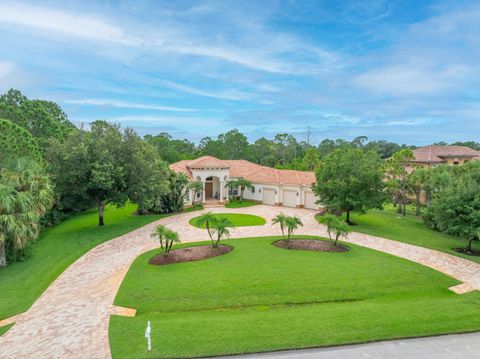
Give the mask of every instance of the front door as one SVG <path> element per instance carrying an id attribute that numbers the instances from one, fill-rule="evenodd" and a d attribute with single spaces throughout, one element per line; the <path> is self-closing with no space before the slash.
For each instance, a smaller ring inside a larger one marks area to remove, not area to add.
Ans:
<path id="1" fill-rule="evenodd" d="M 213 196 L 213 182 L 206 182 L 205 185 L 205 195 L 206 199 L 214 197 Z"/>

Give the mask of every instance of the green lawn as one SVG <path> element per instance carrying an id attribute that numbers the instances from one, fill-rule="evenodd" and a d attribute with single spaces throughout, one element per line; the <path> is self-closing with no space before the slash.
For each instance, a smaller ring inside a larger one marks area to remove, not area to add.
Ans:
<path id="1" fill-rule="evenodd" d="M 467 241 L 463 239 L 451 236 L 429 229 L 421 219 L 411 214 L 404 217 L 396 213 L 392 207 L 387 207 L 384 211 L 374 210 L 362 215 L 355 213 L 352 216 L 352 221 L 358 225 L 351 228 L 354 231 L 390 239 L 433 249 L 464 258 L 480 263 L 480 257 L 470 256 L 456 252 L 451 248 L 466 247 Z M 480 243 L 474 242 L 473 248 L 480 251 Z"/>
<path id="2" fill-rule="evenodd" d="M 98 213 L 93 210 L 73 217 L 58 225 L 43 232 L 37 242 L 33 245 L 31 257 L 22 262 L 15 263 L 0 270 L 0 319 L 9 317 L 27 310 L 49 285 L 73 262 L 92 248 L 101 243 L 124 234 L 160 218 L 165 215 L 151 215 L 141 216 L 133 215 L 136 207 L 131 204 L 123 208 L 107 207 L 105 214 L 105 227 L 98 227 Z"/>
<path id="3" fill-rule="evenodd" d="M 137 316 L 133 318 L 112 316 L 110 323 L 110 344 L 114 358 L 172 358 L 217 355 L 343 344 L 395 338 L 480 330 L 478 310 L 480 303 L 480 292 L 458 295 L 446 289 L 459 282 L 431 269 L 387 254 L 352 245 L 350 251 L 345 253 L 329 253 L 285 250 L 271 245 L 279 236 L 224 241 L 235 248 L 228 254 L 202 261 L 153 267 L 146 262 L 160 251 L 151 251 L 140 256 L 134 262 L 122 284 L 115 301 L 116 305 L 137 308 Z M 144 332 L 148 319 L 152 322 L 153 352 L 147 353 Z"/>
<path id="4" fill-rule="evenodd" d="M 247 214 L 240 214 L 222 213 L 214 214 L 214 216 L 218 218 L 223 217 L 221 218 L 226 218 L 231 221 L 234 227 L 247 226 L 260 226 L 266 224 L 266 220 L 263 218 L 258 216 Z M 196 223 L 199 217 L 195 217 L 189 220 L 189 224 L 196 227 L 201 228 L 205 228 L 204 226 L 202 227 L 197 226 Z"/>
<path id="5" fill-rule="evenodd" d="M 254 206 L 259 204 L 258 202 L 250 200 L 246 200 L 244 199 L 243 201 L 237 200 L 233 200 L 225 205 L 226 208 L 238 208 L 249 207 Z"/>

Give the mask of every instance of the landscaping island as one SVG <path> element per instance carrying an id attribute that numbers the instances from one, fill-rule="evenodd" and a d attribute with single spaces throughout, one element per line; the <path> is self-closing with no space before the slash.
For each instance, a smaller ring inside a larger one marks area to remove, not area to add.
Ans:
<path id="1" fill-rule="evenodd" d="M 148 260 L 161 252 L 157 249 L 140 255 L 133 263 L 122 284 L 115 300 L 115 305 L 137 309 L 136 318 L 111 316 L 109 333 L 112 356 L 116 359 L 138 357 L 151 358 L 173 358 L 210 356 L 336 345 L 389 339 L 474 331 L 480 330 L 478 311 L 480 292 L 458 295 L 447 289 L 459 282 L 430 268 L 380 252 L 349 244 L 350 250 L 343 253 L 297 250 L 287 250 L 273 246 L 282 237 L 259 237 L 221 241 L 235 248 L 229 254 L 204 260 L 164 266 L 149 265 Z M 147 353 L 144 333 L 147 321 L 152 323 L 152 351 Z M 299 239 L 327 240 L 310 236 L 296 236 L 291 241 Z M 192 245 L 204 246 L 210 242 L 201 242 Z M 191 247 L 192 242 L 175 248 Z"/>

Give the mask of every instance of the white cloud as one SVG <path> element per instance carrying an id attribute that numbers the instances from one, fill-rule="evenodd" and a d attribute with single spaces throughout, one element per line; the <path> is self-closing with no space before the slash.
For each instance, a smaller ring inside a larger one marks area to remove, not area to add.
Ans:
<path id="1" fill-rule="evenodd" d="M 190 86 L 183 85 L 170 81 L 164 80 L 160 80 L 159 83 L 168 88 L 191 94 L 200 96 L 231 100 L 240 101 L 246 100 L 252 97 L 248 94 L 243 92 L 232 90 L 227 90 L 219 92 L 216 92 L 198 89 Z"/>
<path id="2" fill-rule="evenodd" d="M 14 66 L 12 63 L 8 62 L 0 62 L 0 81 L 5 79 L 10 75 L 12 74 L 14 70 Z"/>
<path id="3" fill-rule="evenodd" d="M 36 6 L 17 3 L 7 2 L 5 3 L 0 3 L 0 22 L 13 25 L 24 26 L 42 29 L 49 31 L 93 39 L 98 40 L 111 41 L 131 45 L 135 43 L 132 39 L 127 38 L 123 29 L 114 25 L 108 23 L 94 16 L 82 14 L 73 13 L 65 11 Z"/>
<path id="4" fill-rule="evenodd" d="M 218 126 L 222 125 L 222 121 L 217 119 L 204 117 L 186 116 L 162 116 L 140 115 L 136 116 L 134 115 L 132 116 L 122 116 L 118 117 L 108 118 L 109 121 L 128 124 L 129 123 L 150 123 L 160 125 L 185 126 L 204 126 L 208 127 L 215 128 L 211 126 Z"/>
<path id="5" fill-rule="evenodd" d="M 183 108 L 167 106 L 156 105 L 137 103 L 127 102 L 115 100 L 107 99 L 79 99 L 75 100 L 66 100 L 62 102 L 69 104 L 91 105 L 94 106 L 106 106 L 122 108 L 142 109 L 147 110 L 169 111 L 178 112 L 190 112 L 195 110 L 188 108 Z"/>
<path id="6" fill-rule="evenodd" d="M 289 73 L 298 74 L 315 73 L 326 66 L 307 66 L 307 62 L 300 66 L 296 65 L 297 61 L 292 62 L 283 58 L 285 54 L 292 54 L 297 60 L 301 52 L 308 58 L 312 55 L 323 65 L 336 61 L 336 57 L 331 53 L 302 42 L 298 39 L 282 34 L 278 35 L 262 28 L 262 34 L 253 32 L 246 27 L 242 29 L 238 36 L 251 42 L 249 46 L 235 46 L 213 35 L 208 36 L 194 35 L 197 31 L 190 24 L 174 22 L 170 22 L 166 19 L 155 27 L 150 27 L 133 23 L 126 27 L 122 27 L 95 15 L 12 2 L 0 3 L 0 23 L 29 27 L 67 36 L 74 36 L 91 40 L 104 41 L 151 51 L 201 57 L 219 60 L 242 66 L 248 68 L 268 72 L 285 74 Z M 251 41 L 259 35 L 267 45 L 260 47 L 256 46 L 257 41 Z"/>

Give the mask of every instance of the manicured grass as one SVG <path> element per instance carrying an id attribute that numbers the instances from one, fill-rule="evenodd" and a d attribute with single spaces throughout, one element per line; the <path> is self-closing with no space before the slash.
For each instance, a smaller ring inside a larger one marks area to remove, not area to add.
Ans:
<path id="1" fill-rule="evenodd" d="M 11 324 L 6 326 L 0 327 L 0 336 L 2 335 L 10 329 L 13 325 L 14 324 Z"/>
<path id="2" fill-rule="evenodd" d="M 352 245 L 350 251 L 345 253 L 330 253 L 286 250 L 270 245 L 278 236 L 224 241 L 235 249 L 226 255 L 202 261 L 153 267 L 146 262 L 160 251 L 151 251 L 140 256 L 134 262 L 122 284 L 115 301 L 116 305 L 137 308 L 137 316 L 133 318 L 112 316 L 110 323 L 110 344 L 114 358 L 172 358 L 217 355 L 321 346 L 425 335 L 480 330 L 478 311 L 480 292 L 458 295 L 446 289 L 459 282 L 431 269 L 387 254 Z M 152 324 L 153 352 L 147 353 L 144 332 L 148 319 Z"/>
<path id="3" fill-rule="evenodd" d="M 354 213 L 351 220 L 358 225 L 350 227 L 354 231 L 381 237 L 433 249 L 464 258 L 480 263 L 480 257 L 476 256 L 469 256 L 456 252 L 451 248 L 465 247 L 467 243 L 466 240 L 448 235 L 432 230 L 425 225 L 422 219 L 411 214 L 404 217 L 396 213 L 393 207 L 388 207 L 382 211 L 376 210 L 370 211 L 366 214 L 362 215 Z M 480 250 L 480 243 L 474 242 L 473 249 Z"/>
<path id="4" fill-rule="evenodd" d="M 10 265 L 0 271 L 0 319 L 9 317 L 27 310 L 49 285 L 73 262 L 96 245 L 124 234 L 160 218 L 166 215 L 152 215 L 138 216 L 133 214 L 136 209 L 135 205 L 128 205 L 123 208 L 107 207 L 105 214 L 105 227 L 98 227 L 98 213 L 94 210 L 75 216 L 58 225 L 43 232 L 37 242 L 33 245 L 31 255 L 27 260 Z"/>
<path id="5" fill-rule="evenodd" d="M 231 221 L 234 227 L 247 226 L 260 226 L 266 224 L 266 220 L 263 218 L 258 216 L 247 214 L 222 213 L 214 214 L 214 216 L 218 218 L 222 217 L 226 218 Z M 202 227 L 197 226 L 196 223 L 199 217 L 195 217 L 189 220 L 189 224 L 196 227 L 201 228 L 205 228 L 204 226 Z"/>
<path id="6" fill-rule="evenodd" d="M 225 205 L 226 208 L 238 208 L 249 207 L 254 206 L 259 204 L 260 203 L 250 200 L 246 200 L 244 199 L 243 201 L 237 200 L 233 200 Z"/>

